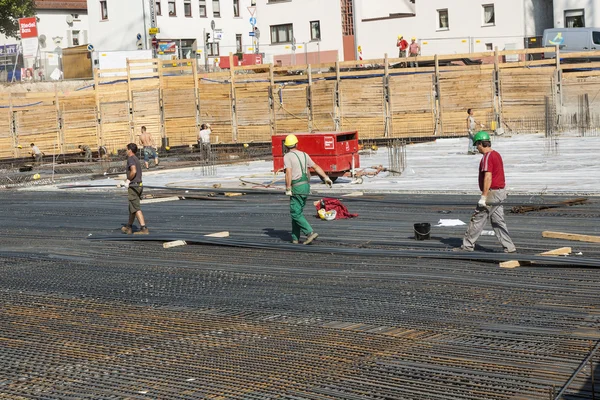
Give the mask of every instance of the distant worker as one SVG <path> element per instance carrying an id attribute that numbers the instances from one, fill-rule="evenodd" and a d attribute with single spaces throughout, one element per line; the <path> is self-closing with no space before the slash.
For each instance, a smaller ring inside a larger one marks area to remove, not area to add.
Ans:
<path id="1" fill-rule="evenodd" d="M 409 56 L 412 57 L 416 57 L 420 55 L 420 45 L 416 42 L 416 38 L 412 36 L 411 41 L 411 43 L 409 47 Z M 414 61 L 411 61 L 411 67 L 419 67 L 418 62 Z"/>
<path id="2" fill-rule="evenodd" d="M 406 58 L 408 46 L 408 42 L 403 38 L 403 35 L 398 35 L 397 42 L 397 46 L 399 49 L 399 58 Z M 400 66 L 402 66 L 406 67 L 406 63 L 402 62 L 401 62 Z"/>
<path id="3" fill-rule="evenodd" d="M 98 151 L 98 155 L 100 160 L 107 158 L 108 158 L 108 151 L 106 147 L 104 146 L 99 146 Z"/>
<path id="4" fill-rule="evenodd" d="M 156 150 L 157 148 L 150 133 L 148 133 L 145 126 L 142 126 L 141 129 L 140 142 L 143 147 L 143 151 L 144 161 L 146 169 L 149 169 L 149 162 L 150 158 L 153 158 L 155 162 L 155 166 L 159 166 L 159 161 L 158 156 Z"/>
<path id="5" fill-rule="evenodd" d="M 479 187 L 481 191 L 481 196 L 466 232 L 460 250 L 469 251 L 474 251 L 475 244 L 482 232 L 488 218 L 496 235 L 503 248 L 505 253 L 513 253 L 517 251 L 511 239 L 504 218 L 503 203 L 507 196 L 505 186 L 505 177 L 502 156 L 496 151 L 492 150 L 490 137 L 488 133 L 484 131 L 480 131 L 474 137 L 474 142 L 479 153 L 483 154 L 479 169 Z"/>
<path id="6" fill-rule="evenodd" d="M 198 136 L 198 148 L 200 149 L 202 156 L 204 160 L 208 160 L 211 154 L 211 149 L 210 136 L 212 132 L 210 124 L 202 124 L 201 129 Z"/>
<path id="7" fill-rule="evenodd" d="M 477 126 L 478 124 L 483 129 L 484 125 L 475 120 L 474 113 L 473 109 L 468 109 L 467 111 L 468 115 L 467 120 L 467 128 L 469 140 L 468 147 L 468 154 L 477 154 L 479 153 L 474 143 L 473 139 L 476 132 Z"/>
<path id="8" fill-rule="evenodd" d="M 333 183 L 321 168 L 313 162 L 309 155 L 297 149 L 298 139 L 294 134 L 286 136 L 284 144 L 288 151 L 284 156 L 284 160 L 286 191 L 285 194 L 290 197 L 290 211 L 292 222 L 292 243 L 298 244 L 301 233 L 305 234 L 307 238 L 303 244 L 308 245 L 318 237 L 302 213 L 306 203 L 307 197 L 310 193 L 310 175 L 309 168 L 313 168 L 316 173 L 322 178 L 326 185 L 332 187 Z"/>
<path id="9" fill-rule="evenodd" d="M 122 227 L 121 231 L 126 234 L 132 234 L 133 230 L 133 224 L 137 216 L 137 218 L 141 229 L 133 234 L 149 234 L 149 231 L 145 224 L 145 220 L 141 208 L 141 197 L 143 192 L 142 175 L 142 169 L 141 164 L 136 155 L 138 149 L 136 143 L 129 143 L 127 146 L 127 170 L 126 172 L 127 180 L 119 183 L 117 187 L 128 187 L 129 219 L 127 225 Z"/>
<path id="10" fill-rule="evenodd" d="M 35 158 L 35 162 L 39 164 L 42 160 L 43 154 L 39 149 L 34 143 L 32 143 L 30 144 L 31 148 L 31 156 Z"/>
<path id="11" fill-rule="evenodd" d="M 91 162 L 92 160 L 92 153 L 91 148 L 87 145 L 80 145 L 78 146 L 82 155 L 83 153 L 84 155 L 84 161 L 87 162 Z"/>

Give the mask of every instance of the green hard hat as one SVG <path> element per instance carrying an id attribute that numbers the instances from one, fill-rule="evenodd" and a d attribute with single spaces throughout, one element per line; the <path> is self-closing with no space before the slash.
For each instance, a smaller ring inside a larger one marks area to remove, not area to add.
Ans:
<path id="1" fill-rule="evenodd" d="M 474 144 L 478 142 L 479 141 L 490 141 L 490 137 L 488 133 L 484 131 L 479 131 L 473 138 L 473 142 Z"/>

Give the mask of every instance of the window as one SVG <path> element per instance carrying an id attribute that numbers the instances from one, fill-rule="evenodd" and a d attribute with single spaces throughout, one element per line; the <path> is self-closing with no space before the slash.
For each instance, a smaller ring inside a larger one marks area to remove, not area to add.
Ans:
<path id="1" fill-rule="evenodd" d="M 313 41 L 317 41 L 321 40 L 320 23 L 320 21 L 312 21 L 310 22 L 311 34 L 311 40 Z"/>
<path id="2" fill-rule="evenodd" d="M 242 35 L 240 34 L 236 34 L 236 52 L 239 53 L 243 53 Z"/>
<path id="3" fill-rule="evenodd" d="M 271 26 L 271 44 L 284 43 L 291 43 L 293 40 L 293 24 L 285 24 L 283 25 L 279 25 Z"/>
<path id="4" fill-rule="evenodd" d="M 184 0 L 184 13 L 186 17 L 191 17 L 192 15 L 192 11 L 191 0 Z"/>
<path id="5" fill-rule="evenodd" d="M 584 9 L 578 10 L 565 10 L 565 27 L 572 28 L 585 27 L 585 20 Z"/>
<path id="6" fill-rule="evenodd" d="M 596 31 L 594 31 L 592 37 L 593 35 L 593 43 L 596 45 L 600 45 L 600 32 Z"/>
<path id="7" fill-rule="evenodd" d="M 80 44 L 80 31 L 78 30 L 72 30 L 71 34 L 72 40 L 72 46 L 79 46 Z"/>
<path id="8" fill-rule="evenodd" d="M 214 0 L 212 1 L 213 9 L 213 16 L 215 17 L 219 17 L 221 16 L 220 11 L 220 1 L 218 0 Z"/>
<path id="9" fill-rule="evenodd" d="M 233 3 L 234 17 L 240 17 L 239 0 L 233 0 Z"/>
<path id="10" fill-rule="evenodd" d="M 168 10 L 169 16 L 176 16 L 176 9 L 175 0 L 168 0 Z"/>
<path id="11" fill-rule="evenodd" d="M 161 9 L 161 5 L 160 1 L 156 1 L 155 4 L 155 11 L 157 16 L 160 16 L 162 14 Z"/>
<path id="12" fill-rule="evenodd" d="M 102 0 L 101 2 L 100 0 L 101 14 L 101 19 L 104 20 L 108 20 L 108 13 L 107 6 L 107 2 L 106 0 Z"/>
<path id="13" fill-rule="evenodd" d="M 210 57 L 215 57 L 219 56 L 219 43 L 217 42 L 213 42 L 215 43 L 206 43 L 207 50 L 209 58 Z"/>
<path id="14" fill-rule="evenodd" d="M 490 26 L 495 25 L 495 14 L 494 5 L 492 4 L 482 5 L 483 9 L 483 25 L 486 26 Z"/>
<path id="15" fill-rule="evenodd" d="M 440 9 L 442 10 L 437 10 L 438 14 L 438 30 L 448 30 L 449 28 L 449 20 L 448 9 Z"/>
<path id="16" fill-rule="evenodd" d="M 206 0 L 199 0 L 199 13 L 200 17 L 207 17 Z"/>
<path id="17" fill-rule="evenodd" d="M 487 43 L 485 45 L 486 47 L 486 51 L 493 51 L 493 43 Z"/>

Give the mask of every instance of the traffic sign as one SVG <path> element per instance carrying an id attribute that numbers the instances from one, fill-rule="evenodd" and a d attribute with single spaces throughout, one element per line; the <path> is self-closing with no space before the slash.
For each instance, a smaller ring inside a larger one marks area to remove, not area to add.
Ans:
<path id="1" fill-rule="evenodd" d="M 155 35 L 159 33 L 160 33 L 160 28 L 156 27 L 153 27 L 149 28 L 149 35 Z"/>
<path id="2" fill-rule="evenodd" d="M 255 36 L 255 32 L 249 32 L 249 36 L 252 37 L 254 37 Z"/>
<path id="3" fill-rule="evenodd" d="M 139 32 L 136 37 L 137 40 L 141 40 L 142 36 Z"/>
<path id="4" fill-rule="evenodd" d="M 214 20 L 211 20 L 211 30 L 215 31 L 213 30 L 215 30 L 216 24 Z"/>
<path id="5" fill-rule="evenodd" d="M 94 46 L 92 44 L 88 44 L 87 49 L 90 53 L 91 52 L 94 50 Z"/>
<path id="6" fill-rule="evenodd" d="M 254 17 L 251 17 L 250 20 L 250 24 L 254 26 L 255 24 L 256 26 L 257 21 L 258 20 Z"/>

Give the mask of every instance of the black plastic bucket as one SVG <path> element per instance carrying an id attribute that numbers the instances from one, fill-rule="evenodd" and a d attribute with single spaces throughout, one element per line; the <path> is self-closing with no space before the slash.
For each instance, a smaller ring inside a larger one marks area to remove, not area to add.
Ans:
<path id="1" fill-rule="evenodd" d="M 415 223 L 414 226 L 415 240 L 429 240 L 430 238 L 431 227 L 430 223 Z"/>

